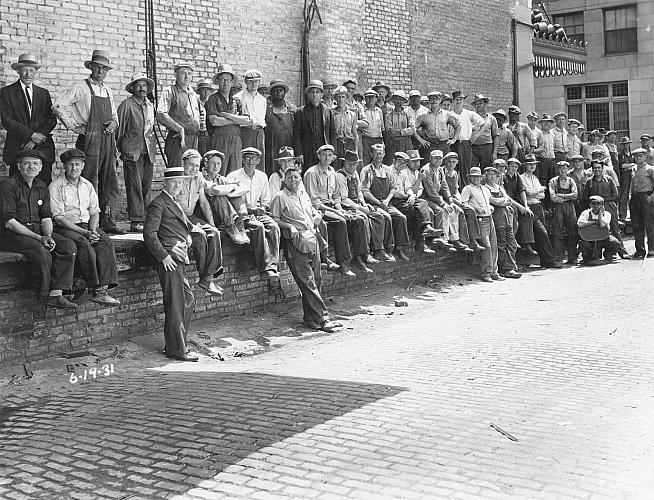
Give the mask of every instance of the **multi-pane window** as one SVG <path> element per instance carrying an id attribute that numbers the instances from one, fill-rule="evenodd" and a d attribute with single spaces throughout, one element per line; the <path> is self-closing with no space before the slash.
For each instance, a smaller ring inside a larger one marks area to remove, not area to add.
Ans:
<path id="1" fill-rule="evenodd" d="M 582 10 L 581 12 L 577 12 L 555 15 L 553 17 L 553 24 L 560 24 L 564 29 L 569 39 L 576 40 L 580 42 L 585 42 L 584 25 L 584 15 Z"/>
<path id="2" fill-rule="evenodd" d="M 587 131 L 603 128 L 617 130 L 619 138 L 629 134 L 628 82 L 616 82 L 612 83 L 605 83 L 584 85 L 566 86 L 566 98 L 568 117 L 577 119 L 585 125 Z"/>
<path id="3" fill-rule="evenodd" d="M 604 18 L 605 52 L 607 54 L 637 52 L 638 48 L 637 39 L 637 12 L 636 5 L 627 5 L 629 6 L 610 8 L 604 9 Z"/>

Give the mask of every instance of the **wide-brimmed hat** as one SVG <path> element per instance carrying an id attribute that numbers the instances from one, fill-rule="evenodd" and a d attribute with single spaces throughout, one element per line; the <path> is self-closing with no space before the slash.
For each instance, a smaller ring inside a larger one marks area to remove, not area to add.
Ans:
<path id="1" fill-rule="evenodd" d="M 388 93 L 392 92 L 391 91 L 390 87 L 382 81 L 377 81 L 373 87 L 372 85 L 372 89 L 375 90 L 376 90 L 379 88 L 385 88 L 387 92 Z"/>
<path id="2" fill-rule="evenodd" d="M 480 168 L 478 167 L 471 167 L 470 171 L 469 172 L 469 176 L 482 176 L 482 172 Z"/>
<path id="3" fill-rule="evenodd" d="M 628 136 L 623 136 L 625 137 L 620 138 L 619 143 L 622 144 L 631 144 L 632 142 Z"/>
<path id="4" fill-rule="evenodd" d="M 532 154 L 529 154 L 525 156 L 525 162 L 526 164 L 530 164 L 539 163 L 539 161 L 536 157 L 536 156 Z"/>
<path id="5" fill-rule="evenodd" d="M 284 88 L 285 92 L 289 92 L 289 87 L 283 80 L 279 79 L 275 79 L 271 80 L 267 90 L 271 93 L 274 88 L 280 87 Z"/>
<path id="6" fill-rule="evenodd" d="M 424 158 L 420 156 L 420 154 L 418 150 L 407 150 L 406 153 L 408 156 L 410 161 L 415 160 L 420 160 L 424 159 Z"/>
<path id="7" fill-rule="evenodd" d="M 203 156 L 203 159 L 205 163 L 211 158 L 217 156 L 224 160 L 225 156 L 221 151 L 215 150 L 209 150 L 211 151 L 207 151 Z"/>
<path id="8" fill-rule="evenodd" d="M 377 97 L 379 96 L 378 92 L 371 88 L 369 89 L 367 89 L 364 93 L 364 97 L 368 97 L 370 96 Z"/>
<path id="9" fill-rule="evenodd" d="M 521 161 L 519 159 L 515 158 L 510 158 L 506 160 L 507 164 L 507 166 L 511 163 L 515 163 L 519 165 L 521 164 Z"/>
<path id="10" fill-rule="evenodd" d="M 295 160 L 297 158 L 296 156 L 293 148 L 286 146 L 280 148 L 275 159 L 276 160 L 287 160 L 291 159 Z"/>
<path id="11" fill-rule="evenodd" d="M 208 88 L 213 90 L 215 88 L 212 80 L 208 78 L 199 81 L 196 86 L 195 90 L 198 91 L 203 88 Z"/>
<path id="12" fill-rule="evenodd" d="M 230 74 L 235 81 L 237 78 L 232 66 L 229 64 L 220 64 L 217 69 L 216 71 L 215 78 L 218 78 L 219 75 L 225 73 Z"/>
<path id="13" fill-rule="evenodd" d="M 11 64 L 11 69 L 16 71 L 22 67 L 27 66 L 33 67 L 37 70 L 41 68 L 41 66 L 37 61 L 36 57 L 31 54 L 28 53 L 19 55 L 18 62 Z"/>
<path id="14" fill-rule="evenodd" d="M 487 103 L 489 102 L 489 98 L 480 93 L 475 93 L 473 99 L 472 103 L 473 105 L 476 103 L 480 101 L 485 101 L 483 102 Z"/>
<path id="15" fill-rule="evenodd" d="M 79 158 L 85 160 L 86 157 L 84 152 L 78 149 L 72 148 L 74 149 L 69 149 L 63 152 L 60 156 L 61 161 L 64 165 L 69 161 L 74 158 Z"/>
<path id="16" fill-rule="evenodd" d="M 92 54 L 91 59 L 84 62 L 84 66 L 88 69 L 90 69 L 90 65 L 93 63 L 99 64 L 108 68 L 109 69 L 113 69 L 110 63 L 108 52 L 100 50 L 95 49 Z"/>
<path id="17" fill-rule="evenodd" d="M 457 153 L 455 152 L 449 152 L 443 157 L 443 161 L 444 161 L 450 158 L 454 158 L 458 160 L 459 157 Z"/>
<path id="18" fill-rule="evenodd" d="M 506 111 L 501 108 L 492 113 L 492 115 L 498 115 L 502 117 L 505 121 L 508 120 L 508 116 L 506 112 Z"/>
<path id="19" fill-rule="evenodd" d="M 188 68 L 192 71 L 196 70 L 194 66 L 191 62 L 187 61 L 181 61 L 176 63 L 173 67 L 173 71 L 176 72 L 181 68 L 185 68 L 184 67 Z"/>
<path id="20" fill-rule="evenodd" d="M 539 114 L 533 110 L 526 115 L 528 119 L 538 120 L 541 118 Z"/>
<path id="21" fill-rule="evenodd" d="M 346 150 L 348 151 L 345 151 L 344 157 L 340 158 L 343 162 L 348 163 L 358 163 L 360 160 L 359 156 L 357 151 Z"/>
<path id="22" fill-rule="evenodd" d="M 464 92 L 460 90 L 456 90 L 452 92 L 452 99 L 466 99 L 467 97 L 467 95 L 463 93 Z"/>
<path id="23" fill-rule="evenodd" d="M 254 147 L 246 147 L 241 150 L 241 155 L 244 156 L 247 154 L 252 154 L 260 156 L 262 156 L 262 152 L 258 149 Z"/>
<path id="24" fill-rule="evenodd" d="M 150 93 L 153 91 L 155 85 L 153 80 L 147 77 L 147 75 L 143 73 L 134 73 L 131 78 L 131 81 L 125 86 L 125 90 L 129 93 L 133 93 L 132 88 L 133 84 L 141 80 L 146 81 L 147 85 L 147 92 Z"/>
<path id="25" fill-rule="evenodd" d="M 392 97 L 399 97 L 405 101 L 405 102 L 409 100 L 408 99 L 404 91 L 400 89 L 398 90 L 397 90 L 392 93 Z"/>
<path id="26" fill-rule="evenodd" d="M 163 176 L 164 179 L 175 178 L 189 178 L 194 176 L 186 175 L 183 167 L 179 166 L 169 167 L 164 169 Z"/>
<path id="27" fill-rule="evenodd" d="M 39 150 L 35 149 L 24 149 L 19 151 L 17 155 L 17 159 L 19 160 L 26 157 L 31 157 L 43 160 L 43 156 L 41 152 Z"/>
<path id="28" fill-rule="evenodd" d="M 567 113 L 563 112 L 558 112 L 553 115 L 553 119 L 555 120 L 559 117 L 562 116 L 566 118 L 566 121 L 568 117 Z"/>
<path id="29" fill-rule="evenodd" d="M 323 82 L 320 80 L 311 80 L 305 89 L 306 94 L 309 90 L 314 88 L 319 90 L 324 93 L 324 89 Z"/>
<path id="30" fill-rule="evenodd" d="M 552 117 L 547 113 L 543 113 L 541 117 L 540 117 L 538 121 L 541 122 L 555 122 L 554 118 Z"/>
<path id="31" fill-rule="evenodd" d="M 334 99 L 339 95 L 344 95 L 349 98 L 349 93 L 346 87 L 344 86 L 339 86 L 333 91 L 332 95 Z"/>

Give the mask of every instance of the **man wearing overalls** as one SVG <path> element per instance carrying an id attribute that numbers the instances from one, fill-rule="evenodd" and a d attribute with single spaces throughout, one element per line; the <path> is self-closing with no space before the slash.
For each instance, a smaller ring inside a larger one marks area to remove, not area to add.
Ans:
<path id="1" fill-rule="evenodd" d="M 578 253 L 577 216 L 575 208 L 575 201 L 578 196 L 577 186 L 575 181 L 568 176 L 569 162 L 565 161 L 559 161 L 556 165 L 558 175 L 549 181 L 549 188 L 550 196 L 553 206 L 553 225 L 552 230 L 553 248 L 556 259 L 563 260 L 563 251 L 564 231 L 567 232 L 568 238 L 567 253 L 568 251 L 567 264 L 577 264 L 577 257 Z"/>
<path id="2" fill-rule="evenodd" d="M 53 106 L 53 111 L 68 129 L 79 134 L 75 147 L 85 152 L 86 160 L 82 176 L 91 182 L 98 195 L 101 212 L 100 227 L 108 234 L 124 234 L 125 232 L 116 226 L 113 216 L 116 212 L 116 204 L 119 192 L 116 170 L 116 145 L 114 132 L 118 125 L 117 113 L 111 89 L 102 82 L 111 68 L 107 51 L 94 50 L 91 59 L 84 62 L 84 66 L 91 71 L 91 75 L 81 82 L 76 82 L 66 90 Z"/>

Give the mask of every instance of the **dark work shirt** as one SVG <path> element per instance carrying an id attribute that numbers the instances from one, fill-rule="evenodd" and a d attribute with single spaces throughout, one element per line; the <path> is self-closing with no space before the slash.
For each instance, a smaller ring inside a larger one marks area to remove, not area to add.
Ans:
<path id="1" fill-rule="evenodd" d="M 312 131 L 312 137 L 323 141 L 324 134 L 323 127 L 323 121 L 322 110 L 321 106 L 315 106 L 311 103 L 307 103 L 305 108 L 308 115 L 308 120 L 310 124 Z"/>
<path id="2" fill-rule="evenodd" d="M 227 101 L 219 91 L 209 96 L 205 105 L 207 129 L 211 134 L 215 133 L 221 136 L 240 136 L 240 126 L 233 123 L 218 127 L 211 125 L 209 117 L 213 115 L 217 117 L 220 112 L 224 112 L 236 115 L 242 115 L 240 101 L 232 96 Z"/>
<path id="3" fill-rule="evenodd" d="M 615 202 L 618 197 L 617 189 L 613 179 L 603 174 L 599 181 L 592 177 L 588 179 L 584 186 L 584 201 L 586 205 L 589 205 L 589 200 L 591 196 L 596 195 L 602 196 L 605 202 Z"/>
<path id="4" fill-rule="evenodd" d="M 507 174 L 503 174 L 503 186 L 508 195 L 514 200 L 518 202 L 518 203 L 522 203 L 522 201 L 519 197 L 520 193 L 524 191 L 524 186 L 520 176 L 516 173 L 515 177 L 511 177 Z"/>
<path id="5" fill-rule="evenodd" d="M 23 224 L 34 223 L 40 223 L 42 219 L 52 218 L 48 188 L 44 182 L 39 179 L 34 179 L 31 189 L 19 173 L 0 183 L 0 234 L 4 234 L 6 230 L 5 225 L 7 221 L 14 219 Z"/>

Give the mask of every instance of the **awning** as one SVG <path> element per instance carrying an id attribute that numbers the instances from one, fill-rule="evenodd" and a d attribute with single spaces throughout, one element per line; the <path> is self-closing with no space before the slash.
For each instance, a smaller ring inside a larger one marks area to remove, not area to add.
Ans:
<path id="1" fill-rule="evenodd" d="M 534 75 L 537 78 L 556 76 L 564 76 L 581 74 L 585 74 L 585 62 L 576 61 L 548 56 L 535 56 L 533 69 Z"/>
<path id="2" fill-rule="evenodd" d="M 532 48 L 534 59 L 533 71 L 536 78 L 540 78 L 584 74 L 587 59 L 587 55 L 585 45 L 572 41 L 562 41 L 552 40 L 535 37 L 532 40 Z"/>

